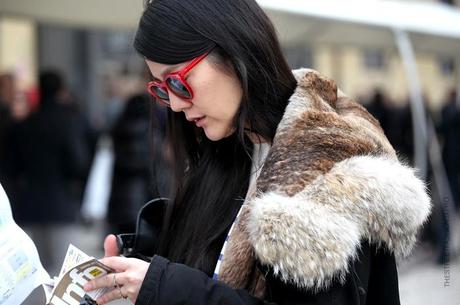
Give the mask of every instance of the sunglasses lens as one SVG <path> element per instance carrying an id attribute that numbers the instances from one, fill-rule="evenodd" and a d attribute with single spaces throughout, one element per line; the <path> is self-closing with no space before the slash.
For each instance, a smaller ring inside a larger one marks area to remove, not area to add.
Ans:
<path id="1" fill-rule="evenodd" d="M 166 101 L 169 101 L 169 97 L 168 93 L 166 89 L 156 85 L 151 85 L 149 89 L 150 89 L 151 93 L 156 97 Z"/>
<path id="2" fill-rule="evenodd" d="M 178 96 L 184 98 L 190 99 L 191 97 L 191 95 L 189 91 L 186 86 L 185 86 L 181 80 L 173 77 L 170 77 L 166 79 L 166 83 L 167 83 L 169 88 Z"/>

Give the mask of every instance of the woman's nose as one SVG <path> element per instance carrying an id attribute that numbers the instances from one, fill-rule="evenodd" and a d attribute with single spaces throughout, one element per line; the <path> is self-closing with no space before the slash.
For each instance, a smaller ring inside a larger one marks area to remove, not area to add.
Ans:
<path id="1" fill-rule="evenodd" d="M 175 95 L 170 93 L 169 97 L 170 99 L 170 108 L 175 112 L 180 112 L 192 106 L 192 103 L 184 100 L 180 98 Z"/>

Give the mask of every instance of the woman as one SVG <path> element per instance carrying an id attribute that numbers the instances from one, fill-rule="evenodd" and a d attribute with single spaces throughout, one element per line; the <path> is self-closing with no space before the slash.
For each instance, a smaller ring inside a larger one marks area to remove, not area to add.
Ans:
<path id="1" fill-rule="evenodd" d="M 413 170 L 399 163 L 395 153 L 385 137 L 377 121 L 359 105 L 343 95 L 332 81 L 311 70 L 290 71 L 282 54 L 272 24 L 254 0 L 219 1 L 215 0 L 155 0 L 147 3 L 133 45 L 145 59 L 154 79 L 149 85 L 149 90 L 158 102 L 169 105 L 170 138 L 173 144 L 176 173 L 176 193 L 166 212 L 158 253 L 149 264 L 133 258 L 110 257 L 117 254 L 113 235 L 105 239 L 106 257 L 101 261 L 117 271 L 91 282 L 84 289 L 89 290 L 104 286 L 116 287 L 98 300 L 101 305 L 115 298 L 127 297 L 137 304 L 399 304 L 399 298 L 395 257 L 408 255 L 415 241 L 415 235 L 429 213 L 430 204 L 423 185 L 414 175 Z"/>

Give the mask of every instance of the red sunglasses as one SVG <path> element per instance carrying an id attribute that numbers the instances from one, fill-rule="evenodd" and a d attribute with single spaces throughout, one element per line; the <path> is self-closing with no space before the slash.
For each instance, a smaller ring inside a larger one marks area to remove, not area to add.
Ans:
<path id="1" fill-rule="evenodd" d="M 173 92 L 176 96 L 189 102 L 193 99 L 193 93 L 192 89 L 185 79 L 186 75 L 201 61 L 210 53 L 207 52 L 195 58 L 185 67 L 179 71 L 173 72 L 164 77 L 164 81 L 155 80 L 151 81 L 147 84 L 147 89 L 150 94 L 160 102 L 165 105 L 169 107 L 170 106 L 169 95 L 169 91 Z"/>

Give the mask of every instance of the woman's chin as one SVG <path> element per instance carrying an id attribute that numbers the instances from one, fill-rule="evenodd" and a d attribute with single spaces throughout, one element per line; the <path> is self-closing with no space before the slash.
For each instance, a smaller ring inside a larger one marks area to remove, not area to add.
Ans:
<path id="1" fill-rule="evenodd" d="M 212 141 L 217 141 L 221 140 L 230 136 L 234 133 L 234 131 L 230 132 L 226 132 L 213 130 L 205 127 L 204 130 L 204 132 L 207 138 Z"/>
<path id="2" fill-rule="evenodd" d="M 221 134 L 218 134 L 210 132 L 207 132 L 205 128 L 205 134 L 208 139 L 212 141 L 218 141 L 224 138 L 225 137 Z"/>

